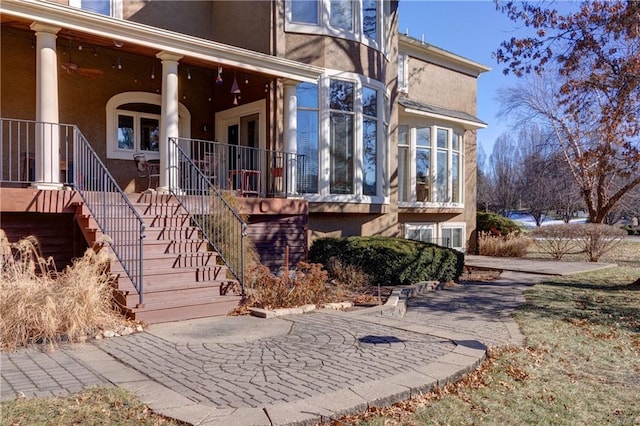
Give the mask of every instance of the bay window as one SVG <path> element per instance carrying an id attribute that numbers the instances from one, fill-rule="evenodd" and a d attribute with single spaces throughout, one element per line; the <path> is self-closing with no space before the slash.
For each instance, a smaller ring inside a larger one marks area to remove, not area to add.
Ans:
<path id="1" fill-rule="evenodd" d="M 385 45 L 391 30 L 391 25 L 385 25 L 389 19 L 391 12 L 389 0 L 382 1 L 378 0 L 285 0 L 285 31 L 312 34 L 320 34 L 354 40 L 380 50 L 385 50 L 390 47 Z"/>
<path id="2" fill-rule="evenodd" d="M 299 176 L 298 190 L 310 201 L 323 202 L 362 202 L 381 203 L 388 202 L 384 171 L 388 155 L 384 146 L 388 129 L 388 107 L 384 104 L 389 101 L 384 91 L 384 85 L 356 74 L 340 72 L 334 75 L 329 73 L 319 79 L 319 84 L 301 83 L 296 87 L 297 101 L 297 152 L 303 160 Z"/>
<path id="3" fill-rule="evenodd" d="M 398 201 L 405 204 L 409 203 L 462 206 L 463 202 L 464 163 L 463 158 L 463 138 L 462 133 L 456 129 L 436 125 L 426 126 L 417 126 L 400 125 L 398 137 Z"/>

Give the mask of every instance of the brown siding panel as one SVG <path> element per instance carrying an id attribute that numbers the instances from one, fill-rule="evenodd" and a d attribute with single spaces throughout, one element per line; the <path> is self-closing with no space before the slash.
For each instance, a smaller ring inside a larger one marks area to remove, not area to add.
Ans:
<path id="1" fill-rule="evenodd" d="M 289 268 L 294 269 L 298 262 L 306 260 L 307 250 L 307 215 L 252 215 L 249 222 L 248 235 L 253 242 L 260 257 L 262 263 L 275 273 L 280 272 L 284 266 L 286 247 L 289 247 Z"/>

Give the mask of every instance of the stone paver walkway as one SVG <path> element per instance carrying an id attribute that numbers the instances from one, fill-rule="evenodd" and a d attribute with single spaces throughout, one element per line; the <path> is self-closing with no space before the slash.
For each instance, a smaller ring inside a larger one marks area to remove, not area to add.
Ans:
<path id="1" fill-rule="evenodd" d="M 42 352 L 38 346 L 0 355 L 1 381 L 0 398 L 4 400 L 20 396 L 64 396 L 95 385 L 120 386 L 133 392 L 156 412 L 195 424 L 228 425 L 311 424 L 373 405 L 389 404 L 456 378 L 483 360 L 487 345 L 523 344 L 523 338 L 510 314 L 523 300 L 523 288 L 545 277 L 505 271 L 497 282 L 457 285 L 409 299 L 404 317 L 381 316 L 376 310 L 356 312 L 317 311 L 300 315 L 268 319 L 241 317 L 214 318 L 154 325 L 142 333 L 77 345 L 63 345 L 54 352 Z"/>

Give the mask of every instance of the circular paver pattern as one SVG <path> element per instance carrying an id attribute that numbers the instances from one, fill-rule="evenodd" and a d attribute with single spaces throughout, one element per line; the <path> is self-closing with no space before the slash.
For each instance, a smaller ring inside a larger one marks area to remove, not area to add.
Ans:
<path id="1" fill-rule="evenodd" d="M 246 343 L 180 343 L 146 333 L 96 343 L 102 349 L 165 386 L 196 402 L 220 408 L 258 407 L 268 403 L 290 402 L 345 388 L 410 370 L 437 360 L 455 348 L 454 344 L 448 340 L 322 312 L 314 312 L 285 318 L 293 324 L 289 333 Z M 264 326 L 268 328 L 269 320 L 265 320 Z"/>

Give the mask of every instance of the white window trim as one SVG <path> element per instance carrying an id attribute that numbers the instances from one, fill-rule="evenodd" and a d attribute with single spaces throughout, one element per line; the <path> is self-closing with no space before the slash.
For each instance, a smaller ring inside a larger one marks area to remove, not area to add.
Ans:
<path id="1" fill-rule="evenodd" d="M 110 0 L 110 17 L 118 19 L 123 19 L 123 0 Z M 81 9 L 82 7 L 82 0 L 69 0 L 69 6 Z"/>
<path id="2" fill-rule="evenodd" d="M 431 229 L 437 243 L 443 240 L 443 229 L 461 229 L 462 241 L 462 247 L 451 247 L 451 248 L 464 252 L 466 251 L 466 222 L 407 222 L 403 224 L 404 238 L 408 239 L 410 230 L 415 229 Z"/>
<path id="3" fill-rule="evenodd" d="M 416 142 L 417 128 L 430 128 L 431 134 L 430 171 L 431 191 L 434 196 L 436 192 L 435 190 L 437 175 L 437 129 L 444 129 L 448 131 L 447 165 L 449 172 L 452 170 L 452 159 L 453 155 L 452 142 L 453 135 L 457 134 L 462 136 L 462 148 L 464 149 L 464 129 L 453 126 L 449 126 L 441 123 L 415 122 L 411 123 L 401 122 L 399 126 L 403 125 L 408 127 L 408 132 L 409 166 L 407 172 L 409 175 L 409 189 L 410 201 L 398 201 L 398 207 L 437 208 L 464 208 L 465 183 L 465 161 L 464 150 L 456 151 L 460 153 L 459 202 L 442 202 L 438 201 L 422 202 L 416 200 L 416 157 L 417 147 Z M 448 187 L 448 199 L 452 201 L 453 181 L 449 176 Z"/>
<path id="4" fill-rule="evenodd" d="M 464 252 L 466 251 L 466 222 L 440 222 L 438 228 L 438 238 L 442 240 L 443 229 L 456 229 L 460 228 L 462 229 L 461 233 L 461 237 L 462 247 L 451 247 L 451 248 Z"/>
<path id="5" fill-rule="evenodd" d="M 389 204 L 389 186 L 386 180 L 389 175 L 388 155 L 385 148 L 387 139 L 385 132 L 385 100 L 390 98 L 383 83 L 362 75 L 327 69 L 325 73 L 318 81 L 319 130 L 318 143 L 319 158 L 318 169 L 318 194 L 304 194 L 304 199 L 310 202 L 333 202 L 352 203 Z M 356 95 L 354 101 L 355 118 L 354 129 L 354 139 L 356 143 L 354 149 L 354 194 L 330 194 L 330 143 L 328 139 L 330 134 L 330 101 L 329 88 L 331 79 L 353 82 Z M 378 91 L 377 100 L 378 104 L 377 137 L 377 195 L 369 196 L 363 194 L 363 175 L 361 167 L 363 156 L 362 142 L 363 132 L 362 126 L 363 114 L 362 99 L 361 95 L 363 85 Z"/>
<path id="6" fill-rule="evenodd" d="M 330 0 L 318 0 L 319 7 L 318 16 L 319 24 L 311 24 L 292 21 L 291 0 L 285 0 L 285 32 L 325 35 L 355 41 L 387 54 L 387 50 L 384 42 L 387 38 L 384 16 L 384 7 L 381 1 L 377 9 L 377 28 L 376 41 L 365 35 L 362 27 L 363 17 L 363 7 L 362 0 L 353 0 L 354 30 L 350 31 L 331 27 L 330 22 Z"/>
<path id="7" fill-rule="evenodd" d="M 260 149 L 266 149 L 266 102 L 264 99 L 253 102 L 218 112 L 215 115 L 216 141 L 227 143 L 227 127 L 235 124 L 240 126 L 241 117 L 258 114 L 259 126 L 258 133 Z"/>
<path id="8" fill-rule="evenodd" d="M 141 103 L 162 106 L 162 96 L 156 93 L 140 92 L 125 92 L 113 96 L 106 104 L 106 143 L 107 147 L 106 156 L 110 159 L 116 159 L 131 160 L 136 150 L 123 150 L 118 148 L 118 110 L 121 105 L 132 103 Z M 191 124 L 191 115 L 187 108 L 181 103 L 179 103 L 179 135 L 183 138 L 190 138 Z M 147 159 L 160 160 L 160 152 L 145 151 Z M 160 147 L 165 142 L 160 141 Z"/>

